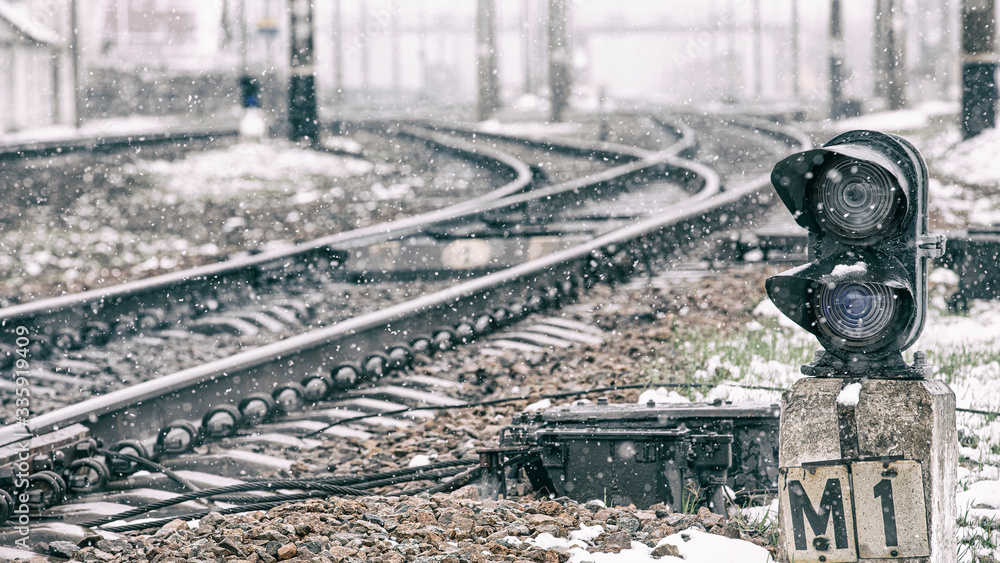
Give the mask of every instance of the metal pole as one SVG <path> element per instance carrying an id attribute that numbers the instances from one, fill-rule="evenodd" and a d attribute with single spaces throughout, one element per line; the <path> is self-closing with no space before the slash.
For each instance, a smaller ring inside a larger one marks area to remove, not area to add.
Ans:
<path id="1" fill-rule="evenodd" d="M 534 89 L 532 70 L 532 49 L 534 37 L 532 30 L 531 6 L 532 0 L 523 0 L 522 7 L 521 29 L 524 54 L 523 62 L 524 66 L 524 74 L 523 76 L 525 93 L 532 93 Z"/>
<path id="2" fill-rule="evenodd" d="M 80 84 L 81 74 L 81 52 L 79 22 L 78 5 L 78 0 L 71 0 L 69 8 L 70 10 L 70 42 L 72 83 L 74 103 L 74 124 L 76 128 L 81 128 L 83 121 L 83 116 L 84 102 L 82 85 Z"/>
<path id="3" fill-rule="evenodd" d="M 754 44 L 754 93 L 756 99 L 760 99 L 762 95 L 763 81 L 762 83 L 763 64 L 762 60 L 763 56 L 761 10 L 761 4 L 760 0 L 754 0 L 753 5 L 753 22 Z"/>
<path id="4" fill-rule="evenodd" d="M 360 44 L 361 58 L 362 88 L 366 95 L 370 92 L 370 42 L 368 26 L 368 7 L 367 0 L 361 0 L 359 6 L 359 30 L 358 35 Z"/>
<path id="5" fill-rule="evenodd" d="M 499 101 L 497 79 L 497 48 L 496 39 L 497 9 L 496 0 L 478 0 L 477 21 L 478 96 L 477 101 L 477 120 L 483 121 L 492 117 L 499 106 Z"/>
<path id="6" fill-rule="evenodd" d="M 842 17 L 840 0 L 830 0 L 830 57 L 829 62 L 830 84 L 830 114 L 832 119 L 837 119 L 843 116 L 845 111 L 843 96 L 843 63 L 844 41 L 842 31 Z"/>
<path id="7" fill-rule="evenodd" d="M 130 13 L 129 0 L 118 0 L 116 6 L 116 32 L 117 48 L 119 60 L 123 60 L 129 49 L 130 19 Z"/>
<path id="8" fill-rule="evenodd" d="M 906 95 L 905 36 L 905 17 L 903 3 L 898 0 L 887 0 L 888 11 L 887 15 L 888 19 L 886 28 L 887 34 L 886 38 L 887 48 L 887 76 L 888 80 L 887 89 L 888 106 L 890 110 L 896 110 L 904 108 L 907 102 Z"/>
<path id="9" fill-rule="evenodd" d="M 800 98 L 801 93 L 800 88 L 800 58 L 799 29 L 800 25 L 798 5 L 798 0 L 791 0 L 792 6 L 792 20 L 791 24 L 792 30 L 791 44 L 792 56 L 792 75 L 793 97 L 796 99 Z"/>
<path id="10" fill-rule="evenodd" d="M 333 99 L 336 104 L 342 104 L 344 97 L 343 68 L 343 29 L 342 6 L 342 0 L 333 0 L 333 9 L 334 13 L 333 30 L 334 86 L 334 92 Z"/>
<path id="11" fill-rule="evenodd" d="M 315 81 L 313 29 L 312 23 L 313 9 L 311 0 L 291 0 L 290 11 L 290 40 L 291 44 L 290 57 L 289 108 L 290 139 L 294 141 L 308 140 L 314 144 L 318 139 L 318 122 Z"/>
<path id="12" fill-rule="evenodd" d="M 562 121 L 569 102 L 572 86 L 570 51 L 568 43 L 567 24 L 567 6 L 565 0 L 550 0 L 548 24 L 549 38 L 549 80 L 551 92 L 551 120 L 555 122 Z"/>
<path id="13" fill-rule="evenodd" d="M 998 91 L 996 79 L 997 62 L 996 43 L 996 17 L 994 0 L 963 0 L 962 11 L 962 126 L 964 138 L 969 138 L 977 135 L 985 129 L 994 127 L 996 122 L 996 106 L 998 99 Z"/>
<path id="14" fill-rule="evenodd" d="M 246 0 L 240 0 L 238 13 L 240 32 L 240 40 L 239 51 L 241 75 L 246 76 L 249 74 L 248 69 L 248 62 L 247 45 L 249 37 L 247 28 L 246 9 Z"/>
<path id="15" fill-rule="evenodd" d="M 736 100 L 743 89 L 744 85 L 742 78 L 742 72 L 738 71 L 740 67 L 737 62 L 738 58 L 737 48 L 738 48 L 736 16 L 736 0 L 729 0 L 726 4 L 722 23 L 722 27 L 729 26 L 729 32 L 726 47 L 726 67 L 729 71 L 724 74 L 728 77 L 728 95 L 731 100 Z"/>
<path id="16" fill-rule="evenodd" d="M 273 48 L 274 34 L 268 33 L 265 40 L 265 75 L 272 75 L 275 71 L 275 62 L 273 56 Z M 266 18 L 270 25 L 272 21 L 271 0 L 267 0 L 265 3 L 265 12 Z M 268 80 L 269 84 L 272 81 Z M 275 34 L 277 31 L 275 28 Z"/>
<path id="17" fill-rule="evenodd" d="M 399 16 L 399 5 L 391 2 L 390 7 L 391 35 L 391 43 L 392 87 L 398 96 L 402 89 L 402 66 L 401 43 L 399 24 L 398 20 Z"/>
<path id="18" fill-rule="evenodd" d="M 948 55 L 935 58 L 936 63 L 933 67 L 938 78 L 939 94 L 941 98 L 946 100 L 952 98 L 954 79 L 956 72 L 957 56 L 951 56 L 954 41 L 955 15 L 957 10 L 953 10 L 952 0 L 941 0 L 940 7 L 940 12 L 942 16 L 940 20 L 941 37 L 939 53 L 948 53 Z"/>
<path id="19" fill-rule="evenodd" d="M 888 0 L 875 0 L 875 18 L 873 28 L 873 47 L 872 58 L 873 80 L 873 93 L 875 97 L 884 100 L 888 98 L 888 84 L 890 80 L 890 74 L 888 66 L 888 53 L 889 45 L 887 39 L 890 18 L 890 11 L 888 7 Z"/>

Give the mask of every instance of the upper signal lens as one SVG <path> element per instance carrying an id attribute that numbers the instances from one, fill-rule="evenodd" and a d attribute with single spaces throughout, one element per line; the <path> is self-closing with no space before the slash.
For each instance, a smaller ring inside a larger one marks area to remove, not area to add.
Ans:
<path id="1" fill-rule="evenodd" d="M 848 244 L 859 245 L 873 244 L 894 232 L 905 211 L 904 195 L 896 180 L 882 167 L 874 163 L 847 158 L 839 158 L 818 172 L 812 199 L 812 207 L 817 219 L 832 234 Z"/>

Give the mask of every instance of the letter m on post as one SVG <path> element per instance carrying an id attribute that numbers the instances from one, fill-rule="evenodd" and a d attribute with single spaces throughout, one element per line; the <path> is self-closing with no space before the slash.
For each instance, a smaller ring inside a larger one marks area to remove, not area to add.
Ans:
<path id="1" fill-rule="evenodd" d="M 784 548 L 789 560 L 798 563 L 846 563 L 857 561 L 850 484 L 847 467 L 843 465 L 833 465 L 808 468 L 795 467 L 783 468 L 779 486 L 779 507 L 782 526 Z"/>
<path id="2" fill-rule="evenodd" d="M 828 525 L 833 519 L 833 531 L 836 549 L 846 549 L 848 545 L 848 535 L 846 526 L 844 504 L 841 483 L 839 479 L 828 479 L 821 498 L 819 506 L 814 508 L 800 481 L 792 481 L 788 483 L 789 507 L 793 524 L 793 533 L 796 550 L 807 550 L 806 532 L 804 519 L 808 521 L 813 535 L 819 537 L 826 537 Z"/>

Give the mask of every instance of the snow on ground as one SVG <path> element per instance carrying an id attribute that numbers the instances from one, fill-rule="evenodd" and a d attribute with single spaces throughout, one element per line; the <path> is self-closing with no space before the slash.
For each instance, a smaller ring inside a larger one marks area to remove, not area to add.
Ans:
<path id="1" fill-rule="evenodd" d="M 310 176 L 343 178 L 370 173 L 374 166 L 369 162 L 355 158 L 329 154 L 300 148 L 285 142 L 274 141 L 262 143 L 240 143 L 224 149 L 193 153 L 178 161 L 141 161 L 136 164 L 138 172 L 150 174 L 162 178 L 162 185 L 179 194 L 197 196 L 225 196 L 247 191 L 264 190 L 291 193 L 301 204 L 319 199 L 320 195 L 310 180 Z"/>
<path id="2" fill-rule="evenodd" d="M 551 399 L 546 398 L 530 404 L 524 408 L 524 412 L 532 412 L 541 411 L 547 409 L 553 405 Z"/>
<path id="3" fill-rule="evenodd" d="M 528 542 L 543 549 L 562 548 L 567 549 L 570 555 L 569 563 L 593 562 L 598 563 L 651 563 L 655 562 L 714 563 L 721 561 L 737 561 L 741 563 L 773 563 L 770 553 L 762 547 L 752 543 L 705 532 L 691 528 L 664 538 L 653 548 L 639 542 L 633 541 L 630 549 L 625 549 L 617 553 L 591 553 L 588 549 L 593 547 L 588 543 L 603 532 L 603 527 L 599 526 L 582 526 L 580 531 L 570 533 L 570 538 L 558 538 L 546 533 L 540 534 Z M 680 557 L 665 554 L 669 549 L 660 546 L 674 546 Z"/>
<path id="4" fill-rule="evenodd" d="M 943 182 L 932 178 L 929 185 L 931 217 L 937 221 L 934 230 L 963 229 L 969 227 L 1000 226 L 1000 193 L 990 189 L 974 186 L 969 187 L 950 182 Z"/>
<path id="5" fill-rule="evenodd" d="M 79 129 L 68 125 L 53 125 L 22 130 L 22 131 L 0 133 L 0 144 L 18 144 L 34 142 L 69 140 L 85 138 L 100 138 L 105 136 L 136 135 L 159 133 L 176 129 L 190 127 L 190 118 L 183 116 L 146 116 L 137 115 L 121 118 L 112 118 L 86 121 Z"/>
<path id="6" fill-rule="evenodd" d="M 746 521 L 748 525 L 763 527 L 772 524 L 776 524 L 778 517 L 778 500 L 774 499 L 771 503 L 765 506 L 753 506 L 741 509 L 740 514 Z"/>
<path id="7" fill-rule="evenodd" d="M 636 402 L 645 406 L 650 400 L 657 404 L 684 403 L 690 402 L 690 399 L 681 395 L 673 390 L 668 390 L 663 387 L 655 389 L 648 389 L 640 394 Z"/>
<path id="8" fill-rule="evenodd" d="M 1000 129 L 988 129 L 977 136 L 959 143 L 955 145 L 940 158 L 933 162 L 935 170 L 957 181 L 980 186 L 993 187 L 1000 187 L 1000 139 Z"/>
<path id="9" fill-rule="evenodd" d="M 560 123 L 530 122 L 508 122 L 502 123 L 496 119 L 479 123 L 479 130 L 490 133 L 499 133 L 508 135 L 529 136 L 541 137 L 553 135 L 573 136 L 581 133 L 586 126 L 581 123 L 574 123 L 570 122 Z"/>
<path id="10" fill-rule="evenodd" d="M 935 121 L 946 116 L 950 119 L 959 111 L 958 103 L 941 101 L 927 101 L 919 104 L 911 109 L 892 111 L 877 112 L 854 118 L 825 122 L 824 124 L 828 130 L 840 132 L 862 129 L 890 132 L 905 132 L 925 130 Z"/>

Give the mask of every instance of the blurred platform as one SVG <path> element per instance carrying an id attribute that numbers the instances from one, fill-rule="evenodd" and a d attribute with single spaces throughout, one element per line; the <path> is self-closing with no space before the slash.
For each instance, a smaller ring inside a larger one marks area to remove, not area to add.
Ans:
<path id="1" fill-rule="evenodd" d="M 0 133 L 0 155 L 51 154 L 66 151 L 91 149 L 100 146 L 128 144 L 134 142 L 154 141 L 172 136 L 198 137 L 233 136 L 238 133 L 238 118 L 227 117 L 193 123 L 185 116 L 168 116 L 162 117 L 132 116 L 134 117 L 87 121 L 79 128 L 62 125 L 55 125 Z"/>

